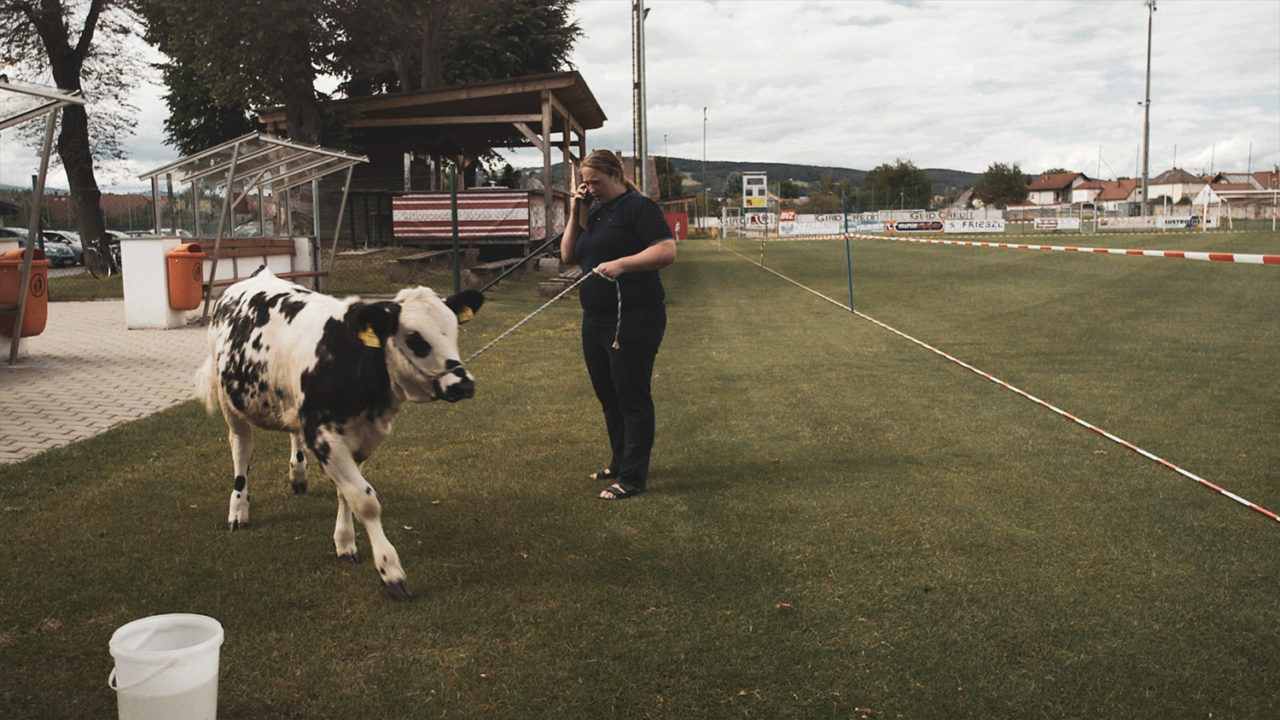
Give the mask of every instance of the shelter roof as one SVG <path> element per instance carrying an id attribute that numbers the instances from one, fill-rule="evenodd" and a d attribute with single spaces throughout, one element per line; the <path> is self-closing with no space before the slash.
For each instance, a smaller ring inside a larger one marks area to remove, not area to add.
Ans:
<path id="1" fill-rule="evenodd" d="M 1028 191 L 1037 191 L 1058 190 L 1070 188 L 1077 177 L 1083 177 L 1082 173 L 1074 172 L 1063 172 L 1065 173 L 1042 174 L 1030 183 L 1028 187 Z"/>
<path id="2" fill-rule="evenodd" d="M 1252 174 L 1254 178 L 1263 188 L 1271 189 L 1280 187 L 1280 172 L 1274 171 L 1259 171 Z"/>
<path id="3" fill-rule="evenodd" d="M 10 80 L 6 75 L 0 74 L 0 129 L 19 125 L 70 104 L 84 105 L 86 101 L 78 91 L 70 91 Z"/>
<path id="4" fill-rule="evenodd" d="M 478 154 L 494 147 L 521 147 L 534 145 L 514 123 L 527 123 L 535 133 L 541 131 L 542 93 L 548 92 L 560 111 L 551 113 L 551 132 L 584 131 L 602 127 L 607 117 L 582 77 L 576 70 L 452 86 L 423 91 L 380 95 L 336 100 L 323 104 L 350 132 L 358 145 L 395 144 L 442 154 L 465 153 Z M 287 125 L 284 110 L 275 110 L 259 115 L 259 121 L 269 129 L 283 131 Z M 565 113 L 573 119 L 566 122 Z"/>
<path id="5" fill-rule="evenodd" d="M 212 187 L 230 182 L 232 186 L 242 183 L 277 192 L 301 185 L 327 175 L 368 161 L 367 157 L 319 146 L 294 142 L 265 133 L 254 132 L 243 135 L 140 175 L 140 179 L 152 179 L 172 174 L 175 185 L 200 180 Z M 228 177 L 234 167 L 234 175 Z"/>

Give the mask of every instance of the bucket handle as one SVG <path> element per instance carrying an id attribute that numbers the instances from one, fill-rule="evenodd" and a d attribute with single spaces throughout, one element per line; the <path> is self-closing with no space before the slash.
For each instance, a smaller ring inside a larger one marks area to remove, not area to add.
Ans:
<path id="1" fill-rule="evenodd" d="M 149 673 L 141 679 L 126 686 L 117 686 L 116 681 L 116 669 L 114 666 L 108 678 L 108 686 L 113 690 L 117 692 L 134 688 L 150 680 L 177 663 L 178 659 L 174 658 L 163 664 L 157 666 Z"/>

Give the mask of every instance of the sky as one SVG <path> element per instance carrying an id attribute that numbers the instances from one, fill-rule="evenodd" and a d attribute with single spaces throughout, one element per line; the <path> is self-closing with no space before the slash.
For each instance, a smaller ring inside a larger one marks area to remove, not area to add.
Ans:
<path id="1" fill-rule="evenodd" d="M 1028 174 L 1059 166 L 1106 178 L 1137 175 L 1142 131 L 1147 14 L 1143 0 L 1082 1 L 854 0 L 811 2 L 799 0 L 647 0 L 646 45 L 650 154 L 694 158 L 703 157 L 703 107 L 707 107 L 706 156 L 709 160 L 794 163 L 865 169 L 903 157 L 919 166 L 981 172 L 994 162 L 1017 163 Z M 1280 163 L 1280 3 L 1273 0 L 1159 0 L 1153 26 L 1150 163 L 1152 176 L 1174 165 L 1193 171 L 1260 169 Z M 575 14 L 584 33 L 571 57 L 609 119 L 603 128 L 588 132 L 588 145 L 632 152 L 630 3 L 626 0 L 579 0 Z M 153 79 L 139 86 L 132 101 L 140 110 L 135 133 L 125 144 L 131 159 L 100 168 L 98 181 L 105 191 L 137 188 L 136 174 L 172 161 L 178 155 L 163 143 L 164 89 Z M 0 137 L 0 183 L 27 184 L 37 162 L 8 129 Z M 510 154 L 516 166 L 540 164 L 531 150 Z M 60 168 L 50 173 L 50 186 L 67 186 Z"/>

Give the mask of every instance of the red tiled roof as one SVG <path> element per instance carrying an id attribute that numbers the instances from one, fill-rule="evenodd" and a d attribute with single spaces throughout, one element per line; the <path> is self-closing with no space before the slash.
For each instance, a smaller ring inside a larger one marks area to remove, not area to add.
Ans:
<path id="1" fill-rule="evenodd" d="M 1273 171 L 1260 171 L 1253 173 L 1253 177 L 1265 188 L 1270 189 L 1280 187 L 1280 173 Z"/>
<path id="2" fill-rule="evenodd" d="M 1105 188 L 1104 182 L 1097 180 L 1088 180 L 1077 185 L 1072 189 L 1095 189 L 1100 190 Z"/>
<path id="3" fill-rule="evenodd" d="M 1070 187 L 1075 178 L 1082 174 L 1074 171 L 1065 173 L 1043 174 L 1031 182 L 1028 187 L 1028 191 L 1041 191 L 1066 189 Z"/>
<path id="4" fill-rule="evenodd" d="M 1149 181 L 1152 184 L 1202 183 L 1204 181 L 1197 176 L 1179 168 L 1175 167 L 1162 173 Z"/>
<path id="5" fill-rule="evenodd" d="M 1136 180 L 1123 179 L 1118 181 L 1102 183 L 1104 186 L 1102 191 L 1095 199 L 1101 201 L 1123 201 L 1127 199 L 1133 191 L 1140 183 Z"/>

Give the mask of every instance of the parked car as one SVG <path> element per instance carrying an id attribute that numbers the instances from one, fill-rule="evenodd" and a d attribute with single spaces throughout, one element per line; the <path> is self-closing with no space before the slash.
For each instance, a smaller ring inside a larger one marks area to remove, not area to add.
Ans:
<path id="1" fill-rule="evenodd" d="M 129 237 L 175 237 L 186 238 L 193 237 L 192 233 L 184 229 L 163 228 L 158 236 L 153 230 L 137 230 L 125 231 L 123 234 Z"/>
<path id="2" fill-rule="evenodd" d="M 26 228 L 4 227 L 0 227 L 0 238 L 8 239 L 19 238 L 24 238 L 28 236 L 29 232 Z"/>
<path id="3" fill-rule="evenodd" d="M 75 260 L 75 264 L 79 265 L 83 264 L 83 246 L 78 233 L 65 230 L 42 230 L 41 235 L 45 240 L 47 246 L 50 241 L 64 244 L 72 250 Z"/>
<path id="4" fill-rule="evenodd" d="M 62 242 L 45 239 L 43 248 L 44 254 L 51 267 L 76 266 L 76 257 L 70 246 Z M 27 237 L 17 237 L 18 247 L 25 248 Z"/>

